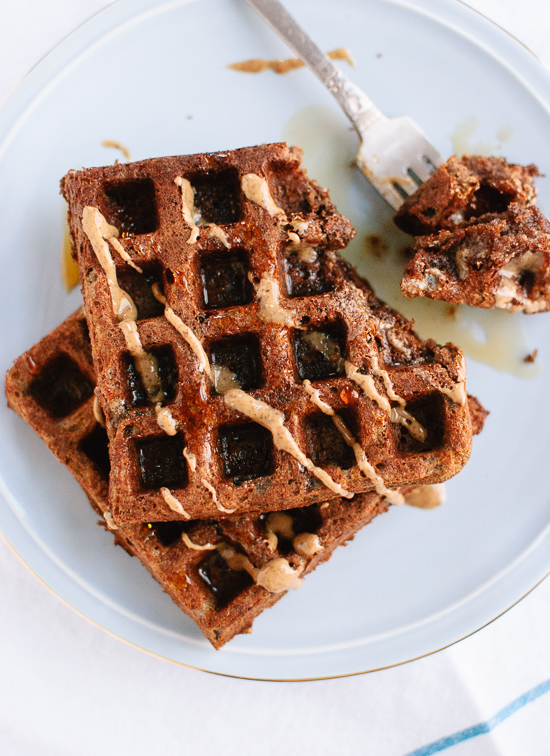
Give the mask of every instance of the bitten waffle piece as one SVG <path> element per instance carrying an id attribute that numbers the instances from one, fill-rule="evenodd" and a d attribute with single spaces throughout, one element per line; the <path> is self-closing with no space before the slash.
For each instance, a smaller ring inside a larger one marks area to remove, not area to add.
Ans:
<path id="1" fill-rule="evenodd" d="M 329 558 L 335 548 L 353 537 L 354 533 L 388 507 L 387 501 L 374 494 L 359 495 L 349 502 L 338 499 L 326 504 L 262 516 L 231 517 L 221 521 L 163 522 L 116 528 L 110 515 L 107 496 L 109 463 L 107 434 L 101 424 L 102 417 L 94 401 L 94 371 L 84 315 L 79 311 L 15 362 L 7 376 L 6 391 L 8 403 L 42 438 L 80 483 L 94 508 L 105 520 L 120 545 L 138 557 L 171 597 L 195 622 L 215 647 L 219 648 L 236 634 L 250 631 L 253 619 L 280 598 L 288 588 L 297 587 L 303 577 Z"/>
<path id="2" fill-rule="evenodd" d="M 279 144 L 214 154 L 158 159 L 68 173 L 63 182 L 80 270 L 98 382 L 97 392 L 106 416 L 111 458 L 110 502 L 116 524 L 203 518 L 293 508 L 373 490 L 394 502 L 402 499 L 394 490 L 404 485 L 438 483 L 457 473 L 468 459 L 471 445 L 470 420 L 466 401 L 464 360 L 459 348 L 419 341 L 408 322 L 383 305 L 334 251 L 348 243 L 354 231 L 329 201 L 328 194 L 300 169 L 300 152 Z"/>
<path id="3" fill-rule="evenodd" d="M 487 418 L 490 413 L 479 401 L 475 396 L 468 395 L 469 408 L 473 435 L 478 435 L 483 429 Z"/>
<path id="4" fill-rule="evenodd" d="M 404 295 L 410 297 L 423 296 L 458 304 L 462 303 L 484 308 L 498 307 L 513 312 L 535 313 L 550 310 L 550 224 L 537 208 L 522 206 L 513 202 L 505 213 L 486 215 L 463 224 L 454 231 L 443 231 L 436 235 L 417 238 L 414 257 L 405 269 L 401 285 Z"/>
<path id="5" fill-rule="evenodd" d="M 433 234 L 445 229 L 452 229 L 464 221 L 488 213 L 502 213 L 513 202 L 525 205 L 536 204 L 536 191 L 533 185 L 533 177 L 540 175 L 535 165 L 525 167 L 508 163 L 502 158 L 464 155 L 461 159 L 453 156 L 445 163 L 415 192 L 407 198 L 394 217 L 395 223 L 404 231 L 413 235 Z"/>

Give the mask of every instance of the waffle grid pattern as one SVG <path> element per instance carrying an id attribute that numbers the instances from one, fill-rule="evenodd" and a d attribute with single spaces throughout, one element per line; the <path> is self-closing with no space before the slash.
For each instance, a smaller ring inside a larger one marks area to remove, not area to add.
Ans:
<path id="1" fill-rule="evenodd" d="M 156 282 L 169 307 L 197 338 L 214 368 L 227 368 L 245 390 L 271 408 L 284 413 L 285 425 L 300 448 L 350 494 L 373 491 L 373 484 L 342 449 L 341 439 L 304 390 L 302 380 L 311 380 L 323 401 L 346 416 L 350 427 L 377 473 L 389 488 L 439 482 L 456 473 L 469 458 L 471 430 L 464 390 L 460 402 L 449 397 L 463 379 L 461 350 L 419 341 L 406 321 L 381 303 L 336 254 L 354 234 L 349 224 L 331 205 L 327 192 L 308 179 L 299 166 L 299 153 L 279 144 L 224 153 L 152 160 L 68 174 L 62 186 L 70 208 L 71 229 L 80 268 L 101 404 L 105 412 L 111 444 L 111 511 L 117 524 L 181 519 L 159 492 L 165 485 L 191 518 L 221 518 L 229 511 L 269 511 L 300 507 L 338 497 L 289 454 L 276 448 L 267 430 L 229 407 L 187 342 L 166 319 L 150 288 Z M 167 436 L 159 426 L 153 403 L 148 402 L 131 367 L 132 360 L 114 311 L 107 279 L 81 226 L 82 213 L 86 206 L 98 209 L 122 234 L 119 240 L 130 260 L 144 272 L 137 273 L 113 251 L 119 282 L 137 303 L 139 337 L 145 351 L 164 354 L 166 405 L 178 428 L 175 436 Z M 384 368 L 396 393 L 427 423 L 428 441 L 419 445 L 346 375 L 346 361 L 372 377 L 379 393 L 386 396 L 384 381 L 373 372 L 373 365 Z M 265 180 L 276 206 L 285 213 L 271 213 L 241 191 L 243 177 L 252 174 Z M 204 222 L 194 230 L 185 219 L 177 176 L 188 180 L 195 190 L 195 204 Z M 196 463 L 192 470 L 182 450 L 190 451 Z"/>
<path id="2" fill-rule="evenodd" d="M 275 603 L 283 594 L 271 592 L 256 584 L 247 571 L 231 569 L 216 550 L 199 550 L 188 547 L 182 538 L 182 532 L 196 545 L 225 543 L 258 568 L 273 559 L 285 559 L 302 577 L 331 556 L 333 549 L 350 539 L 357 530 L 387 508 L 387 504 L 374 494 L 356 497 L 352 505 L 343 506 L 340 498 L 328 504 L 289 512 L 295 531 L 316 534 L 322 547 L 315 555 L 298 555 L 288 539 L 278 537 L 275 548 L 268 546 L 268 530 L 265 516 L 230 517 L 223 520 L 153 522 L 114 529 L 115 540 L 131 554 L 136 555 L 176 603 L 197 623 L 204 634 L 217 649 L 238 633 L 249 632 L 254 618 L 262 611 Z M 108 511 L 108 473 L 107 436 L 95 418 L 93 393 L 94 373 L 84 314 L 81 309 L 15 362 L 7 377 L 6 392 L 9 405 L 37 432 L 77 479 L 98 515 Z M 62 369 L 70 363 L 73 367 L 69 374 Z"/>

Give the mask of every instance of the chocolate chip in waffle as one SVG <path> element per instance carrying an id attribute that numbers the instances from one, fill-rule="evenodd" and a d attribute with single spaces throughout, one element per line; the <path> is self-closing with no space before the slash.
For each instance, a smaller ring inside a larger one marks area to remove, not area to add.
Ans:
<path id="1" fill-rule="evenodd" d="M 73 474 L 119 544 L 138 557 L 181 609 L 193 619 L 211 643 L 218 649 L 236 634 L 249 632 L 255 617 L 278 600 L 288 588 L 297 587 L 304 576 L 329 558 L 335 548 L 353 537 L 354 533 L 388 507 L 387 501 L 375 494 L 359 495 L 352 502 L 336 499 L 329 503 L 258 516 L 248 515 L 229 517 L 223 520 L 152 522 L 120 528 L 115 527 L 109 512 L 108 493 L 109 458 L 107 437 L 93 392 L 95 377 L 84 313 L 80 310 L 16 361 L 6 378 L 7 402 L 38 434 Z"/>
<path id="2" fill-rule="evenodd" d="M 458 472 L 470 456 L 471 430 L 465 390 L 465 363 L 460 349 L 418 340 L 410 323 L 382 304 L 336 253 L 354 234 L 349 222 L 338 214 L 324 191 L 300 169 L 300 151 L 278 144 L 213 154 L 159 159 L 68 173 L 61 186 L 69 205 L 71 232 L 80 270 L 98 382 L 97 393 L 106 417 L 111 446 L 110 508 L 116 524 L 221 517 L 234 512 L 282 510 L 373 491 L 396 503 L 402 497 L 394 490 L 402 486 L 441 482 Z"/>

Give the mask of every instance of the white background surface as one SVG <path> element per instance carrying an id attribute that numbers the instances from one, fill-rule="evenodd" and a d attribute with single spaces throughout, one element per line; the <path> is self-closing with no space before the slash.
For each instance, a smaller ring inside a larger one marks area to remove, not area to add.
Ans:
<path id="1" fill-rule="evenodd" d="M 454 732 L 486 720 L 519 695 L 550 677 L 548 630 L 550 626 L 550 582 L 546 581 L 519 605 L 495 623 L 447 651 L 396 669 L 341 680 L 292 684 L 258 683 L 213 677 L 157 659 L 110 636 L 75 614 L 39 583 L 0 540 L 0 753 L 9 755 L 122 753 L 233 754 L 363 753 L 398 756 Z M 107 4 L 98 0 L 22 0 L 0 10 L 0 102 L 26 72 L 64 36 Z M 453 747 L 452 754 L 547 755 L 550 741 L 550 694 L 528 705 L 491 733 Z M 540 0 L 527 0 L 521 7 L 510 0 L 476 0 L 472 5 L 514 33 L 542 58 L 550 61 L 550 6 Z"/>

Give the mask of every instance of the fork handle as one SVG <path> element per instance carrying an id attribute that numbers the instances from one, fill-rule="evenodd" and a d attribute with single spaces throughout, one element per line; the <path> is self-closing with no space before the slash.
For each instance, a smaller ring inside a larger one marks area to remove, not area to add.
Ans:
<path id="1" fill-rule="evenodd" d="M 334 96 L 360 135 L 374 122 L 385 117 L 368 96 L 344 75 L 308 36 L 278 0 L 246 0 L 283 39 L 306 65 L 311 69 Z"/>

